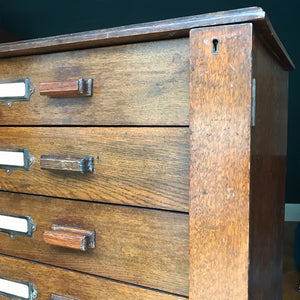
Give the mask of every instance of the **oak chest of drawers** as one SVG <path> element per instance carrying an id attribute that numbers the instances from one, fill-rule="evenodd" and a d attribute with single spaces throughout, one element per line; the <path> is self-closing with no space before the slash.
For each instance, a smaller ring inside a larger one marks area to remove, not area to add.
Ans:
<path id="1" fill-rule="evenodd" d="M 0 295 L 19 299 L 82 299 L 281 299 L 281 246 L 284 200 L 286 144 L 288 71 L 294 67 L 261 8 L 249 8 L 239 10 L 83 33 L 0 45 L 0 166 L 0 231 Z"/>

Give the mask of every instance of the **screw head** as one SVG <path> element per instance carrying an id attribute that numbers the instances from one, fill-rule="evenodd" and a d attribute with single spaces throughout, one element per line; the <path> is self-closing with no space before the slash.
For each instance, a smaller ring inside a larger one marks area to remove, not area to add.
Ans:
<path id="1" fill-rule="evenodd" d="M 30 95 L 32 95 L 35 91 L 35 90 L 34 86 L 30 85 L 29 92 L 30 90 Z"/>
<path id="2" fill-rule="evenodd" d="M 29 162 L 30 166 L 35 162 L 35 160 L 33 156 L 30 156 Z"/>
<path id="3" fill-rule="evenodd" d="M 11 175 L 12 171 L 12 169 L 6 169 L 6 173 L 9 175 Z"/>
<path id="4" fill-rule="evenodd" d="M 36 299 L 38 295 L 38 293 L 36 289 L 34 288 L 33 287 L 32 298 L 35 299 Z"/>

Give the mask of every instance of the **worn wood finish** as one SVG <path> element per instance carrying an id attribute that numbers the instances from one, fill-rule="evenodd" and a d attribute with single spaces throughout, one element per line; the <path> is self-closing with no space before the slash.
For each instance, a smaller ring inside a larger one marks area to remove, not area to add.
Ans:
<path id="1" fill-rule="evenodd" d="M 191 300 L 202 299 L 248 299 L 249 219 L 249 184 L 251 104 L 251 74 L 252 24 L 213 27 L 191 31 L 190 42 L 191 59 L 190 64 L 190 184 L 190 277 L 189 296 Z M 212 54 L 213 46 L 212 40 L 219 39 L 219 54 Z"/>
<path id="2" fill-rule="evenodd" d="M 59 294 L 79 298 L 80 300 L 103 299 L 107 299 L 122 300 L 126 299 L 149 300 L 182 300 L 186 298 L 139 287 L 92 276 L 87 275 L 52 267 L 26 261 L 20 259 L 16 259 L 0 255 L 0 274 L 13 279 L 22 280 L 33 282 L 39 293 L 38 300 L 49 300 L 53 292 Z"/>
<path id="3" fill-rule="evenodd" d="M 85 125 L 188 125 L 188 90 L 189 47 L 188 38 L 168 41 L 163 41 L 85 50 L 6 59 L 0 59 L 0 80 L 22 78 L 29 77 L 32 85 L 36 88 L 36 92 L 31 96 L 30 101 L 14 103 L 13 107 L 8 108 L 5 103 L 0 103 L 0 124 L 7 125 L 38 125 L 51 124 L 58 125 L 62 124 Z M 40 82 L 71 79 L 79 77 L 93 78 L 93 96 L 63 99 L 40 96 L 38 89 Z"/>
<path id="4" fill-rule="evenodd" d="M 29 128 L 17 127 L 1 127 L 0 132 L 0 138 L 1 146 L 11 149 L 29 149 L 30 153 L 35 159 L 35 163 L 31 166 L 29 171 L 14 170 L 10 176 L 4 170 L 0 170 L 0 189 L 10 191 L 96 201 L 158 208 L 188 212 L 188 128 L 113 128 L 42 127 Z M 40 165 L 40 155 L 54 154 L 59 155 L 94 156 L 94 172 L 83 174 L 76 172 L 65 172 L 58 170 L 41 170 Z"/>
<path id="5" fill-rule="evenodd" d="M 75 227 L 76 228 L 57 225 L 52 225 L 51 231 L 45 231 L 43 235 L 44 241 L 48 244 L 62 247 L 75 249 L 85 251 L 89 248 L 96 248 L 96 231 L 90 231 Z"/>
<path id="6" fill-rule="evenodd" d="M 66 98 L 71 97 L 92 96 L 92 87 L 93 79 L 87 79 L 87 80 L 80 78 L 82 79 L 75 80 L 59 81 L 41 82 L 39 86 L 40 95 L 45 95 L 51 97 L 59 97 Z"/>
<path id="7" fill-rule="evenodd" d="M 92 47 L 107 46 L 111 45 L 154 40 L 175 38 L 188 36 L 190 29 L 209 26 L 247 22 L 253 22 L 255 26 L 261 32 L 264 39 L 267 40 L 271 51 L 281 64 L 287 69 L 293 68 L 293 64 L 286 51 L 276 34 L 265 12 L 260 7 L 252 7 L 240 9 L 206 14 L 190 17 L 179 18 L 156 22 L 152 22 L 141 24 L 108 29 L 91 31 L 69 35 L 56 36 L 26 41 L 5 44 L 0 46 L 0 57 L 15 56 L 66 50 Z"/>
<path id="8" fill-rule="evenodd" d="M 17 236 L 15 240 L 11 240 L 7 234 L 1 234 L 0 253 L 14 256 L 63 267 L 139 285 L 188 296 L 188 215 L 186 214 L 119 206 L 58 199 L 47 197 L 38 197 L 0 192 L 0 211 L 4 213 L 27 215 L 32 217 L 37 229 L 32 238 Z M 51 228 L 52 224 L 95 230 L 97 234 L 97 247 L 86 252 L 48 245 L 43 241 L 43 233 Z"/>
<path id="9" fill-rule="evenodd" d="M 255 126 L 251 131 L 251 176 L 250 193 L 251 197 L 250 204 L 250 255 L 249 278 L 249 299 L 269 299 L 280 300 L 282 296 L 282 247 L 284 212 L 286 164 L 287 138 L 287 117 L 288 73 L 281 68 L 265 48 L 260 40 L 255 37 L 253 51 L 253 76 L 256 80 L 256 109 Z"/>
<path id="10" fill-rule="evenodd" d="M 40 165 L 41 169 L 56 170 L 68 171 L 85 173 L 89 172 L 93 172 L 94 168 L 94 161 L 93 157 L 67 156 L 69 155 L 55 155 L 51 154 L 53 155 L 42 155 L 40 158 Z"/>

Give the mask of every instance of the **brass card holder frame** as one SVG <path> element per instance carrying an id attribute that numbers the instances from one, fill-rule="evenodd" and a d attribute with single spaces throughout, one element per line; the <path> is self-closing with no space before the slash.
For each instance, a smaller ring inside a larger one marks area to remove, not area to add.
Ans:
<path id="1" fill-rule="evenodd" d="M 22 152 L 24 155 L 24 165 L 21 166 L 12 164 L 0 164 L 0 169 L 4 169 L 9 175 L 11 174 L 13 170 L 20 170 L 29 171 L 30 169 L 30 167 L 34 162 L 35 161 L 33 156 L 31 156 L 28 149 L 14 149 L 0 148 L 0 155 L 1 157 L 1 152 L 6 152 L 17 153 Z"/>
<path id="2" fill-rule="evenodd" d="M 3 296 L 9 298 L 7 299 L 16 300 L 34 300 L 38 297 L 38 293 L 36 289 L 35 288 L 33 283 L 20 280 L 12 280 L 5 277 L 0 277 L 0 296 Z M 1 288 L 1 286 L 3 287 L 6 282 L 11 284 L 12 285 L 16 284 L 15 285 L 20 287 L 22 285 L 27 286 L 28 290 L 28 297 L 24 297 L 22 296 L 18 293 L 14 294 L 9 291 L 12 289 L 5 288 Z"/>
<path id="3" fill-rule="evenodd" d="M 29 78 L 26 78 L 22 79 L 18 79 L 4 80 L 0 80 L 0 91 L 1 89 L 1 84 L 5 84 L 5 85 L 9 84 L 24 83 L 25 87 L 24 95 L 22 96 L 17 95 L 15 96 L 1 96 L 0 94 L 0 102 L 5 102 L 9 108 L 12 107 L 13 103 L 17 101 L 29 101 L 31 96 L 35 91 L 35 89 L 33 85 L 31 85 L 30 80 Z"/>
<path id="4" fill-rule="evenodd" d="M 33 221 L 32 217 L 30 216 L 25 216 L 10 214 L 4 214 L 0 213 L 0 218 L 2 216 L 20 219 L 26 220 L 27 224 L 27 232 L 24 232 L 6 228 L 1 228 L 0 226 L 0 233 L 7 233 L 11 239 L 14 239 L 16 235 L 28 237 L 32 238 L 33 237 L 33 233 L 37 230 L 37 227 Z"/>

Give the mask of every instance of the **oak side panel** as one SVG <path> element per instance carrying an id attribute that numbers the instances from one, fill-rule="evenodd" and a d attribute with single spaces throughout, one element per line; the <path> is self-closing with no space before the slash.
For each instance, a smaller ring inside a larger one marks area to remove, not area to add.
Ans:
<path id="1" fill-rule="evenodd" d="M 252 129 L 251 134 L 251 197 L 250 206 L 251 210 L 250 217 L 250 259 L 249 282 L 249 299 L 282 299 L 282 245 L 284 217 L 285 187 L 286 165 L 287 135 L 288 74 L 269 53 L 258 38 L 255 38 L 253 54 L 253 77 L 256 81 L 256 110 L 255 125 Z"/>
<path id="2" fill-rule="evenodd" d="M 36 263 L 25 261 L 20 259 L 16 259 L 0 255 L 0 275 L 11 279 L 22 280 L 34 283 L 34 285 L 38 291 L 38 300 L 49 300 L 52 293 L 56 293 L 82 300 L 96 300 L 105 299 L 122 300 L 127 299 L 150 300 L 174 300 L 187 299 L 185 298 L 138 287 L 100 278 L 58 268 L 42 265 Z M 8 299 L 0 296 L 0 299 Z"/>
<path id="3" fill-rule="evenodd" d="M 190 277 L 189 296 L 191 300 L 232 299 L 248 299 L 249 220 L 249 182 L 251 99 L 251 60 L 252 38 L 252 24 L 244 24 L 192 30 L 190 36 L 190 224 Z M 219 41 L 219 50 L 217 55 L 212 53 L 212 41 L 216 37 Z"/>
<path id="4" fill-rule="evenodd" d="M 0 192 L 0 213 L 9 214 L 31 216 L 38 229 L 31 238 L 18 236 L 12 241 L 6 233 L 0 233 L 0 253 L 28 259 L 113 279 L 184 295 L 188 294 L 188 214 L 166 212 L 162 211 L 94 203 L 87 203 L 82 201 L 66 200 L 47 197 L 40 197 Z M 51 229 L 52 224 L 96 231 L 96 248 L 83 251 L 65 248 L 46 244 L 43 237 L 44 232 Z"/>
<path id="5" fill-rule="evenodd" d="M 5 103 L 0 102 L 0 124 L 9 125 L 42 125 L 49 124 L 60 125 L 64 124 L 81 125 L 188 125 L 189 70 L 189 43 L 187 38 L 167 41 L 160 41 L 111 47 L 54 53 L 13 58 L 0 59 L 0 80 L 23 78 L 28 77 L 36 90 L 29 101 L 15 102 L 11 108 L 7 107 Z M 81 78 L 85 79 L 93 78 L 93 93 L 92 97 L 60 98 L 48 97 L 40 94 L 39 87 L 40 82 L 74 80 Z"/>
<path id="6" fill-rule="evenodd" d="M 31 155 L 36 159 L 29 171 L 14 170 L 10 176 L 4 170 L 0 170 L 0 190 L 19 192 L 34 194 L 93 201 L 159 208 L 180 211 L 188 212 L 188 161 L 189 145 L 188 128 L 147 128 L 125 127 L 121 128 L 108 127 L 0 127 L 0 141 L 1 147 L 11 149 L 29 149 Z M 40 156 L 51 154 L 57 155 L 94 156 L 94 172 L 84 174 L 77 172 L 54 170 L 41 170 L 40 165 Z"/>

